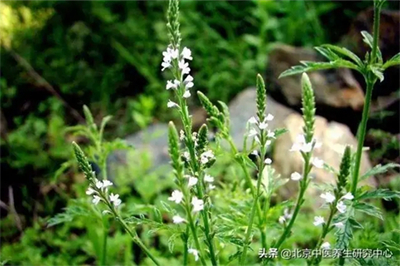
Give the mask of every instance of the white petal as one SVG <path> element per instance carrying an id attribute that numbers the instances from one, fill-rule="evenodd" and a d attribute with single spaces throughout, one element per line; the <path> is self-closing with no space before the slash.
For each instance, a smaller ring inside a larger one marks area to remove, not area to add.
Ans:
<path id="1" fill-rule="evenodd" d="M 303 178 L 301 174 L 297 172 L 295 172 L 291 174 L 291 178 L 292 180 L 297 181 Z"/>
<path id="2" fill-rule="evenodd" d="M 266 158 L 264 162 L 265 162 L 265 164 L 269 165 L 273 162 L 272 161 L 270 158 Z"/>
<path id="3" fill-rule="evenodd" d="M 257 119 L 253 116 L 248 120 L 248 123 L 253 124 L 257 124 L 258 123 Z"/>
<path id="4" fill-rule="evenodd" d="M 272 114 L 268 114 L 266 118 L 264 119 L 267 121 L 271 121 L 275 118 L 274 117 Z"/>
<path id="5" fill-rule="evenodd" d="M 191 95 L 190 91 L 188 90 L 187 89 L 183 95 L 183 98 L 189 98 Z"/>
<path id="6" fill-rule="evenodd" d="M 342 198 L 343 199 L 351 200 L 355 198 L 354 197 L 350 192 L 346 193 Z"/>
<path id="7" fill-rule="evenodd" d="M 324 242 L 321 246 L 322 249 L 330 249 L 331 247 L 330 243 L 328 242 Z"/>
<path id="8" fill-rule="evenodd" d="M 177 107 L 180 105 L 176 104 L 178 103 L 172 102 L 170 99 L 167 104 L 168 109 L 169 108 Z"/>

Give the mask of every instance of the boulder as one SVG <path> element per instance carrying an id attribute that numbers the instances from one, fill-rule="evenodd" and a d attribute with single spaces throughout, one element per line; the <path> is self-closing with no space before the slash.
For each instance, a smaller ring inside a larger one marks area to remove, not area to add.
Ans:
<path id="1" fill-rule="evenodd" d="M 301 106 L 301 75 L 295 75 L 282 78 L 278 78 L 281 73 L 293 66 L 300 64 L 300 61 L 326 61 L 313 49 L 294 47 L 282 44 L 278 44 L 270 53 L 269 56 L 267 77 L 268 83 L 272 85 L 270 91 L 272 96 L 278 100 L 290 106 Z M 350 70 L 346 69 L 335 69 L 331 70 L 324 70 L 308 73 L 315 92 L 316 106 L 327 106 L 335 108 L 350 108 L 357 111 L 362 110 L 364 98 L 364 93 L 359 84 L 353 76 Z"/>
<path id="2" fill-rule="evenodd" d="M 252 87 L 245 90 L 240 93 L 233 99 L 229 105 L 230 116 L 231 122 L 231 134 L 235 144 L 240 150 L 243 146 L 243 138 L 246 131 L 246 124 L 250 117 L 255 116 L 257 111 L 256 102 L 256 87 Z M 290 114 L 296 112 L 279 103 L 272 98 L 272 97 L 267 96 L 267 106 L 266 113 L 270 113 L 276 117 L 272 121 L 268 123 L 271 130 L 278 128 L 283 126 L 283 122 L 286 117 Z"/>
<path id="3" fill-rule="evenodd" d="M 315 123 L 315 130 L 314 137 L 322 144 L 321 148 L 314 150 L 314 156 L 324 160 L 325 163 L 331 166 L 335 169 L 339 169 L 342 156 L 344 151 L 345 145 L 350 145 L 354 151 L 357 147 L 357 140 L 346 125 L 335 122 L 329 122 L 324 118 L 317 116 Z M 303 164 L 302 158 L 299 152 L 288 152 L 298 135 L 303 133 L 302 128 L 304 124 L 302 116 L 298 114 L 294 113 L 288 116 L 283 122 L 284 126 L 290 131 L 276 139 L 273 155 L 273 168 L 280 174 L 282 178 L 290 178 L 291 173 L 296 172 L 301 173 Z M 336 180 L 336 176 L 324 169 L 319 169 L 315 168 L 311 171 L 314 178 L 314 184 L 334 184 Z M 284 198 L 288 198 L 296 192 L 298 188 L 298 182 L 290 180 L 280 191 L 280 195 Z M 363 152 L 360 174 L 367 172 L 372 167 L 366 152 Z M 315 196 L 321 194 L 312 185 L 308 190 L 310 195 Z M 373 177 L 366 180 L 366 184 L 374 187 L 377 185 Z"/>

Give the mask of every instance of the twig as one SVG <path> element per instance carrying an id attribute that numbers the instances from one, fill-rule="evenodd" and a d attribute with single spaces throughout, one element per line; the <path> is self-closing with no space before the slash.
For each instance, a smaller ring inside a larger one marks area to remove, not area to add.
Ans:
<path id="1" fill-rule="evenodd" d="M 27 71 L 28 75 L 34 79 L 37 83 L 39 85 L 43 87 L 50 93 L 54 96 L 61 101 L 61 102 L 69 111 L 74 118 L 78 120 L 78 122 L 83 123 L 85 122 L 84 118 L 80 115 L 78 111 L 71 107 L 55 89 L 51 84 L 40 75 L 36 72 L 29 62 L 17 53 L 14 51 L 10 49 L 8 49 L 8 50 L 15 60 Z"/>

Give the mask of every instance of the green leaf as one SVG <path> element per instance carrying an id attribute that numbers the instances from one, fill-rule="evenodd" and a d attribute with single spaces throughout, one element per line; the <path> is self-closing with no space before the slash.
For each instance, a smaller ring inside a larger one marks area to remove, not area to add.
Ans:
<path id="1" fill-rule="evenodd" d="M 388 189 L 376 189 L 378 190 L 368 191 L 361 194 L 356 198 L 357 200 L 374 199 L 383 199 L 387 201 L 389 201 L 393 199 L 394 198 L 400 198 L 400 192 L 398 191 L 392 191 Z"/>
<path id="2" fill-rule="evenodd" d="M 382 72 L 378 67 L 371 66 L 369 67 L 370 69 L 376 77 L 378 77 L 381 82 L 384 80 L 384 76 Z"/>
<path id="3" fill-rule="evenodd" d="M 360 177 L 360 181 L 365 179 L 371 176 L 379 174 L 385 173 L 390 169 L 396 168 L 400 168 L 400 164 L 390 163 L 382 166 L 381 164 L 380 164 L 374 167 Z"/>
<path id="4" fill-rule="evenodd" d="M 276 138 L 288 132 L 289 131 L 285 128 L 277 128 L 279 129 L 275 129 L 274 132 Z"/>
<path id="5" fill-rule="evenodd" d="M 292 75 L 299 74 L 306 72 L 321 70 L 329 69 L 344 68 L 348 68 L 360 71 L 358 67 L 358 66 L 351 62 L 343 59 L 337 59 L 337 60 L 329 62 L 319 62 L 303 61 L 299 62 L 303 65 L 300 65 L 294 66 L 280 74 L 279 78 L 280 78 Z"/>
<path id="6" fill-rule="evenodd" d="M 335 46 L 335 45 L 326 44 L 321 46 L 324 48 L 328 48 L 328 50 L 330 50 L 339 54 L 347 57 L 352 60 L 359 66 L 363 66 L 363 63 L 361 59 L 355 54 L 346 48 L 342 47 Z"/>
<path id="7" fill-rule="evenodd" d="M 112 116 L 107 116 L 103 118 L 101 124 L 99 134 L 99 138 L 101 142 L 102 140 L 104 129 L 108 122 L 111 120 Z"/>
<path id="8" fill-rule="evenodd" d="M 363 40 L 372 50 L 373 44 L 373 38 L 371 34 L 370 34 L 366 31 L 361 31 L 361 35 L 364 37 Z"/>
<path id="9" fill-rule="evenodd" d="M 392 58 L 385 62 L 385 64 L 381 67 L 384 69 L 385 69 L 392 66 L 400 65 L 400 53 L 397 54 L 392 57 Z"/>
<path id="10" fill-rule="evenodd" d="M 340 59 L 340 57 L 335 53 L 329 49 L 325 48 L 321 46 L 319 47 L 315 47 L 314 49 L 316 50 L 330 61 L 334 61 L 338 59 Z"/>
<path id="11" fill-rule="evenodd" d="M 364 213 L 370 216 L 372 216 L 380 219 L 383 220 L 383 217 L 381 211 L 375 206 L 371 204 L 363 202 L 358 202 L 353 205 L 354 209 L 355 209 Z"/>

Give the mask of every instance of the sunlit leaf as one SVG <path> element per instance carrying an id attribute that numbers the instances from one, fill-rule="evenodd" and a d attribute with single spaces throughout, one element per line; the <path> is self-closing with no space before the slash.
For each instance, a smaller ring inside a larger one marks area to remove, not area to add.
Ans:
<path id="1" fill-rule="evenodd" d="M 367 172 L 360 177 L 360 180 L 363 180 L 371 176 L 373 176 L 379 174 L 386 173 L 388 170 L 396 168 L 400 168 L 400 164 L 390 163 L 389 164 L 383 165 L 379 164 L 372 168 Z"/>
<path id="2" fill-rule="evenodd" d="M 326 44 L 321 46 L 324 48 L 327 48 L 327 50 L 330 50 L 338 54 L 345 56 L 354 61 L 358 66 L 362 66 L 363 64 L 362 60 L 355 54 L 346 48 L 342 47 L 335 46 L 335 45 Z"/>
<path id="3" fill-rule="evenodd" d="M 400 53 L 397 54 L 392 57 L 392 58 L 385 62 L 385 64 L 381 67 L 384 69 L 385 69 L 392 66 L 400 65 Z"/>

